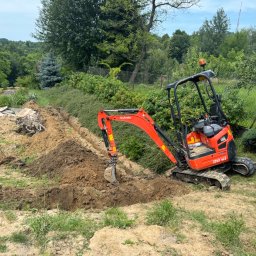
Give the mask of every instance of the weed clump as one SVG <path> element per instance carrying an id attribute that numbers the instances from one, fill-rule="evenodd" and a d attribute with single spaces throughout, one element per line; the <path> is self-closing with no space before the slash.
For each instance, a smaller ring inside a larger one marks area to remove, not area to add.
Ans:
<path id="1" fill-rule="evenodd" d="M 239 235 L 244 231 L 245 227 L 245 224 L 243 219 L 234 215 L 230 215 L 228 219 L 224 221 L 212 223 L 212 227 L 216 236 L 217 239 L 224 245 L 229 247 L 234 246 L 238 246 L 240 243 Z"/>
<path id="2" fill-rule="evenodd" d="M 155 205 L 152 209 L 148 211 L 146 219 L 147 224 L 150 225 L 155 225 L 164 226 L 171 225 L 177 223 L 177 211 L 170 201 L 166 200 L 165 200 L 160 203 Z"/>
<path id="3" fill-rule="evenodd" d="M 104 216 L 103 221 L 104 226 L 108 226 L 125 229 L 132 226 L 134 224 L 135 220 L 133 219 L 129 219 L 126 213 L 120 209 L 118 208 L 111 208 L 106 211 L 105 212 Z"/>
<path id="4" fill-rule="evenodd" d="M 23 232 L 15 232 L 11 235 L 10 240 L 11 241 L 15 243 L 26 244 L 28 244 L 29 240 L 28 236 Z"/>

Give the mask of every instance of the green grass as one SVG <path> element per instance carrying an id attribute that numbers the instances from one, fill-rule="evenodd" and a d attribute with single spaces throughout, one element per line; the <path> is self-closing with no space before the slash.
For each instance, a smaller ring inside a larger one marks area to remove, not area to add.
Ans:
<path id="1" fill-rule="evenodd" d="M 171 202 L 167 200 L 165 200 L 161 202 L 154 205 L 152 209 L 150 209 L 147 213 L 146 219 L 146 223 L 149 225 L 154 225 L 165 226 L 174 225 L 176 226 L 178 222 L 177 223 L 178 218 L 177 213 L 177 209 L 173 206 Z"/>
<path id="2" fill-rule="evenodd" d="M 131 240 L 132 239 L 128 239 L 126 240 L 121 244 L 126 245 L 134 245 L 137 243 Z"/>
<path id="3" fill-rule="evenodd" d="M 246 230 L 245 225 L 245 223 L 241 216 L 236 216 L 238 215 L 232 214 L 228 215 L 224 220 L 217 221 L 213 221 L 209 220 L 203 211 L 186 211 L 185 213 L 185 217 L 197 222 L 201 225 L 202 230 L 214 234 L 217 241 L 221 243 L 227 248 L 233 251 L 237 251 L 239 250 L 241 251 L 243 247 L 241 243 L 240 238 L 241 233 L 245 231 Z"/>
<path id="4" fill-rule="evenodd" d="M 4 214 L 7 220 L 11 222 L 13 222 L 17 220 L 17 216 L 15 212 L 10 210 L 8 210 L 4 212 Z"/>
<path id="5" fill-rule="evenodd" d="M 88 218 L 88 219 L 83 218 L 77 213 L 60 212 L 60 213 L 54 215 L 44 214 L 40 216 L 28 218 L 26 222 L 39 245 L 44 246 L 47 244 L 47 234 L 51 231 L 55 231 L 57 234 L 66 233 L 80 234 L 81 235 L 88 240 L 92 237 L 94 233 L 98 228 L 98 224 L 94 221 Z"/>
<path id="6" fill-rule="evenodd" d="M 0 253 L 4 253 L 7 252 L 7 248 L 6 244 L 0 244 Z"/>
<path id="7" fill-rule="evenodd" d="M 203 230 L 208 231 L 210 230 L 210 226 L 209 221 L 207 217 L 203 211 L 189 211 L 191 212 L 186 212 L 187 216 L 188 214 L 189 219 L 190 219 L 197 222 L 201 224 Z"/>
<path id="8" fill-rule="evenodd" d="M 124 229 L 128 228 L 134 225 L 135 221 L 134 219 L 129 219 L 126 213 L 122 210 L 118 208 L 109 208 L 111 209 L 106 210 L 103 217 L 103 225 L 105 226 L 109 226 Z"/>
<path id="9" fill-rule="evenodd" d="M 214 222 L 211 224 L 213 231 L 216 235 L 216 239 L 220 241 L 224 246 L 229 247 L 239 247 L 241 244 L 239 236 L 245 229 L 245 223 L 243 219 L 233 214 L 229 216 L 227 220 L 222 221 Z"/>
<path id="10" fill-rule="evenodd" d="M 0 253 L 4 253 L 7 252 L 7 247 L 6 242 L 8 241 L 8 237 L 6 236 L 0 236 Z"/>
<path id="11" fill-rule="evenodd" d="M 15 232 L 10 236 L 9 240 L 14 243 L 24 244 L 28 244 L 29 243 L 29 239 L 28 235 L 23 232 Z"/>
<path id="12" fill-rule="evenodd" d="M 25 188 L 30 188 L 47 187 L 55 184 L 59 181 L 56 179 L 49 179 L 46 175 L 39 178 L 38 177 L 24 176 L 18 175 L 23 171 L 19 169 L 7 169 L 5 172 L 5 176 L 0 177 L 0 183 L 5 187 Z"/>

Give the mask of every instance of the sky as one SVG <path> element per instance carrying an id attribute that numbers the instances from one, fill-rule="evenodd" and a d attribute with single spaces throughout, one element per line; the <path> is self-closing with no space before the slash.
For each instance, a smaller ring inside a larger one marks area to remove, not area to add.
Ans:
<path id="1" fill-rule="evenodd" d="M 164 16 L 164 21 L 158 24 L 154 31 L 157 34 L 162 35 L 168 33 L 170 36 L 177 29 L 186 31 L 186 33 L 191 34 L 199 29 L 205 20 L 211 20 L 216 13 L 218 9 L 223 8 L 225 12 L 230 20 L 230 31 L 236 31 L 239 18 L 239 30 L 243 28 L 256 28 L 256 0 L 201 0 L 198 5 L 186 10 L 182 10 L 168 11 Z M 39 15 L 39 12 L 41 0 L 0 0 L 0 38 L 6 38 L 10 40 L 19 41 L 19 40 L 26 41 L 28 40 L 35 41 L 32 35 L 35 31 L 35 22 Z M 239 17 L 239 12 L 241 8 L 240 20 Z"/>

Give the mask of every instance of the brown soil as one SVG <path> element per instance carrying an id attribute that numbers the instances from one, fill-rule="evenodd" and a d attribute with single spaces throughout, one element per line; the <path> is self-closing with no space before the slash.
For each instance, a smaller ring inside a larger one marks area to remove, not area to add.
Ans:
<path id="1" fill-rule="evenodd" d="M 58 207 L 67 210 L 72 210 L 78 208 L 102 208 L 112 206 L 121 206 L 148 202 L 176 195 L 182 195 L 188 192 L 188 188 L 182 183 L 170 179 L 164 176 L 158 176 L 151 174 L 145 177 L 145 172 L 140 175 L 137 172 L 136 175 L 130 174 L 133 170 L 120 170 L 117 175 L 119 183 L 118 185 L 113 185 L 107 182 L 103 177 L 104 171 L 108 164 L 108 160 L 101 152 L 101 148 L 95 148 L 95 145 L 103 146 L 99 139 L 92 144 L 84 138 L 67 124 L 59 112 L 52 108 L 44 109 L 40 109 L 35 103 L 28 106 L 39 111 L 45 121 L 46 131 L 37 134 L 31 137 L 25 136 L 15 138 L 17 144 L 17 138 L 21 138 L 19 142 L 24 149 L 24 156 L 36 157 L 32 164 L 28 165 L 25 172 L 28 175 L 39 177 L 46 176 L 50 179 L 54 179 L 58 180 L 58 185 L 51 187 L 38 189 L 34 190 L 9 188 L 2 187 L 2 196 L 6 200 L 13 200 L 20 201 L 16 207 L 21 208 L 28 205 L 31 207 L 43 207 L 49 209 Z"/>

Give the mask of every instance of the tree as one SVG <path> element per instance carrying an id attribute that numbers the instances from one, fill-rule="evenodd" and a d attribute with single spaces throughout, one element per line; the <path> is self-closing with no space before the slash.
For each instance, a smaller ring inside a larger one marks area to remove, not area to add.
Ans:
<path id="1" fill-rule="evenodd" d="M 219 53 L 220 55 L 220 47 L 228 33 L 229 27 L 229 20 L 222 7 L 221 9 L 217 10 L 217 12 L 211 21 L 206 20 L 200 29 L 198 35 L 199 33 L 200 43 L 200 47 L 201 51 L 218 56 Z"/>
<path id="2" fill-rule="evenodd" d="M 8 52 L 4 51 L 2 52 L 0 52 L 0 87 L 4 87 L 9 85 L 8 76 L 11 72 L 11 63 L 9 59 L 10 58 L 10 54 Z"/>
<path id="3" fill-rule="evenodd" d="M 131 63 L 135 63 L 141 47 L 141 42 L 142 38 L 141 36 L 145 22 L 144 16 L 140 14 L 141 12 L 141 6 L 138 0 L 108 0 L 101 6 L 100 25 L 100 29 L 102 36 L 102 42 L 98 44 L 98 48 L 102 56 L 103 61 L 113 67 L 117 67 L 126 62 Z"/>
<path id="4" fill-rule="evenodd" d="M 177 60 L 180 64 L 182 62 L 183 56 L 187 53 L 188 49 L 190 46 L 190 38 L 188 34 L 185 31 L 177 30 L 173 33 L 172 39 L 171 37 L 170 42 L 170 57 Z"/>
<path id="5" fill-rule="evenodd" d="M 60 72 L 60 65 L 58 64 L 57 63 L 55 58 L 53 54 L 52 53 L 48 53 L 43 59 L 39 67 L 39 71 L 38 76 L 40 83 L 40 87 L 43 88 L 47 88 L 55 86 L 55 84 L 61 82 L 62 80 L 62 78 Z"/>
<path id="6" fill-rule="evenodd" d="M 37 30 L 35 36 L 38 39 L 47 43 L 48 47 L 58 54 L 60 54 L 66 62 L 76 69 L 82 69 L 89 64 L 92 56 L 96 54 L 97 50 L 96 45 L 99 41 L 99 29 L 98 24 L 101 0 L 42 0 L 42 8 L 40 11 L 40 15 L 36 23 Z"/>
<path id="7" fill-rule="evenodd" d="M 165 12 L 169 9 L 184 9 L 192 7 L 192 6 L 197 4 L 201 0 L 144 0 L 143 2 L 143 6 L 146 13 L 147 19 L 146 25 L 144 29 L 145 34 L 150 32 L 157 24 L 159 21 L 159 17 L 161 13 L 161 12 Z M 143 42 L 146 42 L 142 45 L 140 55 L 136 64 L 132 75 L 129 81 L 133 83 L 141 66 L 144 59 L 145 59 L 147 50 L 147 46 L 146 41 Z"/>

